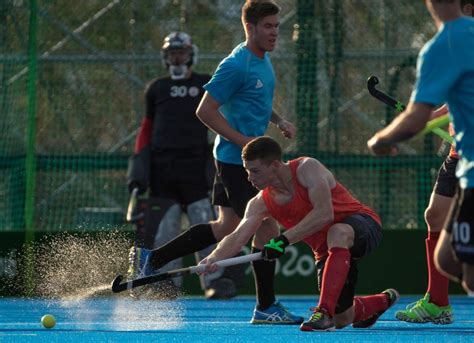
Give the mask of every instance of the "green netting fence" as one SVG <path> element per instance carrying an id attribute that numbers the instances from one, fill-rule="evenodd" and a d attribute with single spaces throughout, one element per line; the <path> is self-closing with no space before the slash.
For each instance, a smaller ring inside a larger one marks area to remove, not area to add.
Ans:
<path id="1" fill-rule="evenodd" d="M 162 40 L 171 30 L 189 31 L 200 51 L 196 71 L 212 73 L 220 60 L 244 39 L 240 19 L 241 0 L 101 0 L 75 2 L 60 0 L 1 0 L 0 5 L 0 223 L 0 231 L 32 229 L 46 231 L 96 229 L 123 226 L 128 194 L 125 181 L 127 158 L 132 153 L 134 140 L 144 112 L 143 89 L 148 80 L 167 73 L 161 63 L 159 50 Z M 279 0 L 282 10 L 279 44 L 272 57 L 277 77 L 275 109 L 298 125 L 298 137 L 293 141 L 282 141 L 289 156 L 310 155 L 320 159 L 363 201 L 371 205 L 381 214 L 386 229 L 423 228 L 423 215 L 437 170 L 446 152 L 446 147 L 436 137 L 428 136 L 401 145 L 401 156 L 394 158 L 374 158 L 367 153 L 366 141 L 376 131 L 392 119 L 395 113 L 370 96 L 366 89 L 366 80 L 371 75 L 378 76 L 384 89 L 397 98 L 407 101 L 414 81 L 416 54 L 435 29 L 421 1 L 403 0 Z M 278 137 L 279 133 L 271 127 L 269 134 Z"/>

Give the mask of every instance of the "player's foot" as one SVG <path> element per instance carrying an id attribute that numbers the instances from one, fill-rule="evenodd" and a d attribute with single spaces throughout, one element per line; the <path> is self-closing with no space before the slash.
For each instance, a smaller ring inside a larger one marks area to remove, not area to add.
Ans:
<path id="1" fill-rule="evenodd" d="M 280 302 L 276 302 L 268 308 L 264 310 L 258 310 L 255 308 L 251 322 L 253 324 L 268 324 L 285 325 L 283 324 L 291 325 L 291 324 L 295 325 L 300 324 L 304 321 L 303 317 L 292 315 Z"/>
<path id="2" fill-rule="evenodd" d="M 300 327 L 300 331 L 331 331 L 335 330 L 335 326 L 333 318 L 331 318 L 328 312 L 323 308 L 317 307 L 311 309 L 313 313 L 308 321 L 303 322 Z"/>
<path id="3" fill-rule="evenodd" d="M 131 247 L 129 254 L 129 261 L 128 278 L 131 279 L 135 278 L 148 276 L 158 272 L 158 270 L 151 267 L 150 263 L 148 262 L 151 250 L 143 248 L 135 247 Z"/>
<path id="4" fill-rule="evenodd" d="M 237 289 L 235 283 L 230 278 L 221 277 L 211 282 L 209 287 L 205 291 L 205 297 L 208 299 L 218 300 L 219 299 L 229 299 L 235 297 L 237 294 Z"/>
<path id="5" fill-rule="evenodd" d="M 430 298 L 430 294 L 426 293 L 424 297 L 416 302 L 408 305 L 405 310 L 399 311 L 396 312 L 395 316 L 397 320 L 413 323 L 426 323 L 431 322 L 435 324 L 451 324 L 453 321 L 453 312 L 451 306 L 449 305 L 441 307 L 433 303 L 429 302 Z"/>
<path id="6" fill-rule="evenodd" d="M 366 319 L 355 322 L 351 325 L 355 328 L 368 328 L 374 325 L 380 316 L 384 313 L 391 307 L 399 300 L 400 296 L 397 290 L 391 288 L 382 292 L 382 294 L 386 294 L 386 295 L 388 299 L 388 306 L 385 310 L 378 312 L 375 313 Z"/>
<path id="7" fill-rule="evenodd" d="M 127 274 L 128 279 L 135 279 L 140 277 L 144 277 L 158 272 L 158 270 L 151 269 L 148 261 L 151 250 L 137 247 L 133 246 L 130 250 L 129 255 L 129 266 Z M 153 293 L 150 286 L 146 286 L 135 289 L 129 290 L 129 295 L 134 298 L 143 298 L 141 297 L 149 298 L 148 294 Z"/>

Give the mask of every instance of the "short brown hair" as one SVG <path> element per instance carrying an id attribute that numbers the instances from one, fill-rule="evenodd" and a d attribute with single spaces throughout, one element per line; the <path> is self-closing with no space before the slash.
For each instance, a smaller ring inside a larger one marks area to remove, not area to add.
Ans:
<path id="1" fill-rule="evenodd" d="M 474 5 L 474 0 L 461 0 L 461 7 L 463 7 L 468 4 Z"/>
<path id="2" fill-rule="evenodd" d="M 281 161 L 282 157 L 282 150 L 279 144 L 272 138 L 268 136 L 262 136 L 254 139 L 245 145 L 242 151 L 242 160 L 247 161 L 261 160 L 268 165 L 276 160 Z"/>
<path id="3" fill-rule="evenodd" d="M 241 17 L 243 24 L 250 23 L 255 25 L 263 18 L 271 15 L 275 15 L 279 13 L 281 9 L 274 1 L 268 0 L 246 0 L 246 1 L 242 8 L 242 17 Z"/>

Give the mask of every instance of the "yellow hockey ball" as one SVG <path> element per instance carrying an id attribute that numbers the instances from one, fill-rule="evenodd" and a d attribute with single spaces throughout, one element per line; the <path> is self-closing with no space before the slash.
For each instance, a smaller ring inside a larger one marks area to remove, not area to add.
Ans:
<path id="1" fill-rule="evenodd" d="M 45 328 L 50 329 L 54 327 L 56 323 L 56 320 L 54 316 L 50 314 L 46 314 L 41 318 L 41 322 L 42 324 Z"/>

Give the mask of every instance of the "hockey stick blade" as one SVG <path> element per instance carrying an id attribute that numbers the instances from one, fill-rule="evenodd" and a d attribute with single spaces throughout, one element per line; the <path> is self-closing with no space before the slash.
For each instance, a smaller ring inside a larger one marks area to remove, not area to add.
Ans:
<path id="1" fill-rule="evenodd" d="M 122 283 L 123 277 L 122 275 L 117 275 L 113 281 L 111 287 L 113 293 L 117 293 L 137 287 L 142 286 L 167 279 L 191 274 L 203 271 L 205 267 L 203 264 L 194 266 L 178 269 L 143 277 L 128 281 Z M 226 267 L 253 261 L 258 260 L 262 258 L 261 252 L 227 259 L 216 262 L 219 267 Z"/>
<path id="2" fill-rule="evenodd" d="M 375 76 L 370 76 L 367 81 L 367 87 L 370 94 L 377 99 L 387 105 L 395 109 L 399 112 L 402 112 L 406 107 L 399 101 L 391 97 L 383 92 L 379 90 L 374 87 L 379 83 L 379 79 Z M 447 132 L 440 128 L 449 123 L 449 119 L 447 115 L 430 120 L 427 124 L 425 128 L 420 132 L 420 135 L 425 135 L 429 133 L 432 133 L 437 135 L 444 140 L 453 145 L 454 140 Z"/>
<path id="3" fill-rule="evenodd" d="M 122 283 L 123 276 L 118 274 L 112 283 L 112 292 L 115 293 L 123 292 L 123 291 L 153 283 L 175 277 L 183 276 L 195 272 L 190 268 L 195 268 L 195 266 L 192 267 L 179 269 L 170 271 L 144 277 L 128 281 Z"/>
<path id="4" fill-rule="evenodd" d="M 375 76 L 370 76 L 367 81 L 367 87 L 370 94 L 374 97 L 380 101 L 393 108 L 397 110 L 397 112 L 402 112 L 405 108 L 405 106 L 399 101 L 382 92 L 375 87 L 379 83 L 379 79 Z"/>

